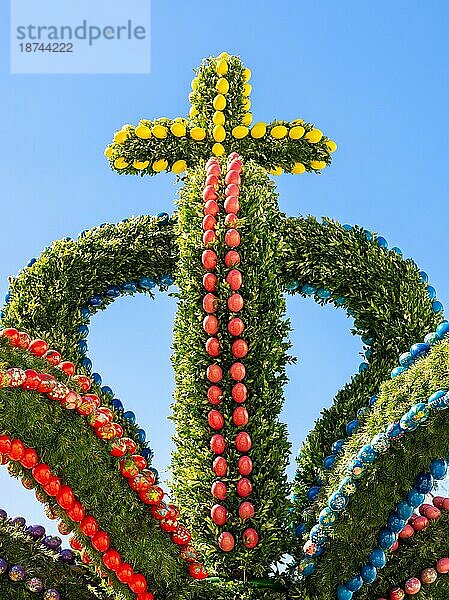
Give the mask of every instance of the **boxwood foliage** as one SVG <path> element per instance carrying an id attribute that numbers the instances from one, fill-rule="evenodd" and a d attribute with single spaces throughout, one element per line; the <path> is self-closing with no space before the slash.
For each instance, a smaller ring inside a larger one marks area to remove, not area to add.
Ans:
<path id="1" fill-rule="evenodd" d="M 102 580 L 80 563 L 70 566 L 60 560 L 59 553 L 45 547 L 41 541 L 35 541 L 26 533 L 24 528 L 13 523 L 9 520 L 0 520 L 0 557 L 6 560 L 9 566 L 16 564 L 22 565 L 26 572 L 26 581 L 33 577 L 37 577 L 43 581 L 47 589 L 56 588 L 65 600 L 105 600 L 112 595 L 105 589 Z M 13 598 L 19 600 L 31 600 L 36 598 L 36 594 L 27 590 L 24 582 L 12 582 L 6 573 L 0 577 L 0 591 L 2 599 Z"/>
<path id="2" fill-rule="evenodd" d="M 441 315 L 433 312 L 432 303 L 426 291 L 426 284 L 421 281 L 418 268 L 411 259 L 405 260 L 395 252 L 386 250 L 377 244 L 375 236 L 368 235 L 362 228 L 356 227 L 347 232 L 340 224 L 327 219 L 320 223 L 312 217 L 289 218 L 284 221 L 283 238 L 282 280 L 286 284 L 298 280 L 298 295 L 304 283 L 331 290 L 333 296 L 327 301 L 314 297 L 318 303 L 334 302 L 338 298 L 346 298 L 343 307 L 354 316 L 353 333 L 374 340 L 368 370 L 355 376 L 336 396 L 331 407 L 322 411 L 322 415 L 306 438 L 297 461 L 298 467 L 294 485 L 296 523 L 305 520 L 302 512 L 308 504 L 306 492 L 317 478 L 326 479 L 327 473 L 322 467 L 324 458 L 331 453 L 331 445 L 335 440 L 346 437 L 345 425 L 356 417 L 357 409 L 368 405 L 369 398 L 377 392 L 381 383 L 398 363 L 398 355 L 408 349 L 412 343 L 419 341 L 441 321 Z"/>
<path id="3" fill-rule="evenodd" d="M 253 443 L 250 453 L 254 466 L 251 476 L 253 487 L 251 498 L 256 510 L 254 519 L 243 523 L 237 514 L 241 499 L 237 496 L 235 485 L 240 477 L 236 468 L 239 455 L 233 442 L 239 430 L 232 422 L 232 412 L 236 405 L 231 395 L 232 384 L 228 372 L 233 361 L 230 336 L 227 332 L 227 325 L 233 314 L 227 309 L 227 299 L 231 292 L 225 280 L 227 272 L 223 259 L 227 249 L 224 243 L 224 216 L 222 211 L 218 225 L 218 242 L 215 248 L 219 258 L 217 286 L 220 356 L 212 361 L 222 366 L 224 399 L 220 407 L 226 422 L 221 432 L 227 441 L 225 456 L 229 465 L 228 476 L 222 479 L 228 486 L 228 498 L 224 501 L 229 513 L 229 520 L 225 528 L 217 527 L 211 519 L 210 511 L 215 502 L 210 488 L 216 478 L 212 469 L 213 455 L 209 442 L 214 431 L 208 426 L 207 415 L 211 407 L 207 399 L 208 382 L 205 371 L 212 360 L 204 348 L 208 336 L 201 327 L 204 314 L 202 299 L 205 293 L 202 282 L 205 271 L 201 263 L 203 203 L 202 194 L 205 178 L 205 166 L 189 173 L 191 184 L 180 192 L 177 227 L 180 253 L 177 275 L 180 292 L 179 303 L 174 328 L 174 365 L 176 384 L 173 418 L 176 425 L 176 449 L 172 461 L 175 493 L 184 519 L 195 534 L 195 542 L 217 574 L 245 578 L 265 575 L 289 545 L 286 524 L 288 509 L 287 497 L 289 490 L 285 471 L 289 454 L 286 426 L 277 420 L 284 401 L 282 387 L 286 383 L 285 366 L 287 360 L 289 323 L 284 318 L 285 302 L 279 282 L 279 239 L 275 232 L 280 231 L 282 219 L 273 185 L 268 179 L 265 171 L 252 162 L 246 162 L 242 177 L 239 218 L 241 270 L 243 278 L 241 293 L 245 302 L 241 316 L 245 324 L 244 338 L 249 344 L 249 353 L 242 361 L 247 368 L 246 384 L 250 394 L 245 404 L 251 416 L 245 429 L 251 436 Z M 243 530 L 253 525 L 261 537 L 258 546 L 252 550 L 245 549 L 241 541 Z M 218 548 L 217 539 L 223 529 L 230 531 L 237 540 L 233 552 L 225 553 Z"/>
<path id="4" fill-rule="evenodd" d="M 449 415 L 445 411 L 432 414 L 426 425 L 396 441 L 386 454 L 380 455 L 361 480 L 359 488 L 334 528 L 326 553 L 319 559 L 317 573 L 310 578 L 308 588 L 311 596 L 326 599 L 334 598 L 336 587 L 360 571 L 372 549 L 377 546 L 377 538 L 380 530 L 387 525 L 388 518 L 398 502 L 403 499 L 414 484 L 417 475 L 421 472 L 428 472 L 432 459 L 446 456 L 449 449 L 449 437 L 448 433 Z M 338 483 L 345 474 L 347 464 L 357 453 L 361 446 L 369 442 L 374 435 L 384 430 L 388 424 L 397 421 L 415 402 L 424 401 L 435 391 L 449 389 L 449 340 L 444 340 L 435 346 L 427 356 L 418 361 L 402 375 L 383 384 L 378 401 L 362 426 L 351 438 L 317 501 L 315 519 L 318 512 L 326 503 L 328 496 L 338 487 Z M 401 546 L 397 552 L 398 578 L 405 577 L 416 568 L 412 554 L 408 564 L 407 554 L 402 556 Z M 432 553 L 433 544 L 432 539 L 423 547 Z M 384 571 L 379 571 L 379 585 L 383 585 Z"/>

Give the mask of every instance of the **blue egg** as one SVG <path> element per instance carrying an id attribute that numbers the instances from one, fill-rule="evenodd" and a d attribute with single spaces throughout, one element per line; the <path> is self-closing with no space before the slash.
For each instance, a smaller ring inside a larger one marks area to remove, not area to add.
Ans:
<path id="1" fill-rule="evenodd" d="M 7 293 L 5 296 L 5 303 L 8 303 L 11 298 L 11 294 L 12 293 L 8 292 Z"/>
<path id="2" fill-rule="evenodd" d="M 342 451 L 345 441 L 344 439 L 339 439 L 334 442 L 331 447 L 331 452 L 336 455 L 340 453 Z"/>
<path id="3" fill-rule="evenodd" d="M 298 569 L 301 574 L 307 577 L 308 576 L 314 573 L 315 569 L 315 565 L 312 559 L 310 558 L 305 558 L 300 561 Z"/>
<path id="4" fill-rule="evenodd" d="M 86 370 L 90 371 L 92 367 L 92 361 L 87 357 L 83 357 L 82 361 L 81 359 L 81 364 Z"/>
<path id="5" fill-rule="evenodd" d="M 106 290 L 105 295 L 109 298 L 116 298 L 120 296 L 121 295 L 121 291 L 119 287 L 117 286 L 111 286 Z"/>
<path id="6" fill-rule="evenodd" d="M 430 409 L 434 409 L 441 410 L 445 408 L 445 404 L 444 399 L 443 399 L 446 393 L 444 390 L 440 390 L 432 394 L 428 399 L 428 405 Z"/>
<path id="7" fill-rule="evenodd" d="M 322 525 L 316 524 L 311 530 L 309 536 L 310 540 L 314 543 L 320 545 L 324 544 L 328 538 L 327 534 L 321 526 Z"/>
<path id="8" fill-rule="evenodd" d="M 158 220 L 158 224 L 163 225 L 164 225 L 168 223 L 170 219 L 169 215 L 165 212 L 159 212 L 156 216 Z"/>
<path id="9" fill-rule="evenodd" d="M 392 247 L 391 250 L 392 251 L 396 253 L 401 256 L 403 255 L 403 253 L 401 249 L 397 247 Z"/>
<path id="10" fill-rule="evenodd" d="M 158 483 L 159 481 L 159 474 L 157 469 L 153 467 L 150 467 L 150 470 L 153 474 L 155 478 L 155 482 Z"/>
<path id="11" fill-rule="evenodd" d="M 371 346 L 373 343 L 373 338 L 366 335 L 363 335 L 361 338 L 362 341 L 364 345 Z"/>
<path id="12" fill-rule="evenodd" d="M 336 299 L 335 297 L 334 303 L 339 306 L 343 305 L 345 303 L 346 299 L 343 297 L 337 297 Z"/>
<path id="13" fill-rule="evenodd" d="M 85 325 L 80 325 L 78 328 L 78 332 L 79 332 L 81 336 L 86 337 L 89 333 L 89 328 Z"/>
<path id="14" fill-rule="evenodd" d="M 372 357 L 373 353 L 372 349 L 366 349 L 365 352 L 365 356 L 366 360 L 368 360 Z"/>
<path id="15" fill-rule="evenodd" d="M 323 288 L 319 288 L 316 293 L 318 297 L 322 299 L 326 299 L 330 298 L 332 294 L 330 290 Z"/>
<path id="16" fill-rule="evenodd" d="M 397 513 L 393 513 L 389 516 L 388 523 L 388 528 L 395 533 L 399 533 L 404 527 L 406 523 L 406 521 L 402 519 L 401 518 Z"/>
<path id="17" fill-rule="evenodd" d="M 428 276 L 426 272 L 422 271 L 420 271 L 419 274 L 420 277 L 423 282 L 426 283 L 428 282 Z"/>
<path id="18" fill-rule="evenodd" d="M 444 310 L 443 304 L 439 301 L 438 300 L 434 300 L 432 303 L 432 309 L 435 314 Z"/>
<path id="19" fill-rule="evenodd" d="M 118 411 L 122 411 L 123 409 L 123 405 L 120 399 L 116 398 L 114 398 L 111 402 L 112 405 L 114 409 Z"/>
<path id="20" fill-rule="evenodd" d="M 316 290 L 316 287 L 310 284 L 304 284 L 301 289 L 301 290 L 304 294 L 309 296 L 314 294 Z"/>
<path id="21" fill-rule="evenodd" d="M 386 430 L 386 434 L 390 440 L 395 440 L 399 439 L 404 436 L 404 432 L 401 428 L 399 422 L 389 424 Z"/>
<path id="22" fill-rule="evenodd" d="M 135 414 L 131 411 L 126 411 L 123 416 L 125 419 L 132 423 L 135 423 L 136 418 Z"/>
<path id="23" fill-rule="evenodd" d="M 143 447 L 140 453 L 149 463 L 153 458 L 154 454 L 153 450 L 149 447 Z"/>
<path id="24" fill-rule="evenodd" d="M 428 419 L 429 415 L 429 409 L 427 404 L 421 402 L 412 406 L 409 412 L 413 421 L 420 424 L 424 422 Z"/>
<path id="25" fill-rule="evenodd" d="M 381 530 L 379 534 L 379 539 L 378 537 L 380 547 L 385 550 L 390 550 L 396 541 L 396 534 L 389 529 L 386 528 Z"/>
<path id="26" fill-rule="evenodd" d="M 371 553 L 369 559 L 371 565 L 378 569 L 384 567 L 387 561 L 385 553 L 383 549 L 381 548 L 375 548 Z"/>
<path id="27" fill-rule="evenodd" d="M 364 406 L 357 410 L 357 417 L 360 419 L 366 416 L 370 411 L 370 407 L 368 406 Z"/>
<path id="28" fill-rule="evenodd" d="M 140 443 L 144 443 L 146 439 L 146 432 L 142 429 L 137 429 L 136 432 L 136 438 Z"/>
<path id="29" fill-rule="evenodd" d="M 325 458 L 323 462 L 323 465 L 326 470 L 331 470 L 333 467 L 335 463 L 336 458 L 334 455 L 330 455 Z"/>
<path id="30" fill-rule="evenodd" d="M 426 285 L 426 290 L 430 299 L 432 299 L 436 298 L 436 291 L 434 287 L 429 285 L 427 287 Z"/>
<path id="31" fill-rule="evenodd" d="M 365 362 L 360 363 L 358 370 L 360 374 L 368 370 L 369 366 L 369 364 Z"/>
<path id="32" fill-rule="evenodd" d="M 355 592 L 359 590 L 363 585 L 363 581 L 360 575 L 356 575 L 350 579 L 345 583 L 346 587 L 352 592 Z"/>
<path id="33" fill-rule="evenodd" d="M 441 459 L 436 459 L 432 461 L 430 468 L 430 473 L 436 480 L 440 480 L 445 478 L 447 473 L 447 465 L 445 460 L 440 458 Z"/>
<path id="34" fill-rule="evenodd" d="M 349 590 L 346 586 L 342 584 L 338 586 L 337 591 L 337 599 L 340 600 L 351 600 L 353 596 L 353 592 Z"/>
<path id="35" fill-rule="evenodd" d="M 408 492 L 407 497 L 407 503 L 411 505 L 413 508 L 417 508 L 423 504 L 425 499 L 425 494 L 421 493 L 416 489 L 413 489 Z"/>
<path id="36" fill-rule="evenodd" d="M 360 421 L 358 420 L 351 420 L 346 426 L 346 432 L 349 436 L 353 434 L 360 426 Z"/>
<path id="37" fill-rule="evenodd" d="M 174 283 L 174 279 L 172 275 L 168 274 L 167 274 L 160 277 L 160 283 L 167 286 L 170 286 Z"/>
<path id="38" fill-rule="evenodd" d="M 316 499 L 319 494 L 321 488 L 318 486 L 312 486 L 307 492 L 307 497 L 310 502 L 314 501 Z"/>
<path id="39" fill-rule="evenodd" d="M 306 530 L 306 525 L 303 523 L 302 523 L 298 525 L 295 530 L 295 536 L 301 539 Z"/>
<path id="40" fill-rule="evenodd" d="M 102 393 L 111 397 L 111 399 L 114 395 L 114 393 L 112 389 L 108 386 L 103 386 L 101 389 Z"/>
<path id="41" fill-rule="evenodd" d="M 364 230 L 365 236 L 368 241 L 372 241 L 373 237 L 371 232 L 367 230 Z"/>
<path id="42" fill-rule="evenodd" d="M 353 480 L 352 478 L 347 476 L 341 480 L 338 490 L 340 492 L 347 498 L 351 497 L 357 491 L 358 485 L 357 481 Z"/>
<path id="43" fill-rule="evenodd" d="M 77 342 L 78 352 L 81 354 L 86 354 L 88 347 L 87 343 L 85 340 L 81 340 Z"/>
<path id="44" fill-rule="evenodd" d="M 86 230 L 81 231 L 78 235 L 78 237 L 83 237 L 87 234 L 89 230 L 86 229 Z"/>
<path id="45" fill-rule="evenodd" d="M 362 578 L 364 582 L 370 584 L 374 582 L 377 577 L 377 570 L 373 565 L 369 564 L 363 566 L 360 573 Z"/>
<path id="46" fill-rule="evenodd" d="M 407 412 L 406 414 L 402 416 L 399 423 L 401 428 L 404 432 L 410 432 L 416 430 L 418 427 L 418 423 L 414 422 L 412 418 L 411 412 Z"/>
<path id="47" fill-rule="evenodd" d="M 84 320 L 89 320 L 91 316 L 91 311 L 88 309 L 90 308 L 82 308 L 80 311 L 81 315 Z"/>
<path id="48" fill-rule="evenodd" d="M 3 310 L 1 311 L 0 312 L 0 319 L 3 319 L 5 316 L 5 314 Z"/>
<path id="49" fill-rule="evenodd" d="M 153 278 L 149 277 L 141 277 L 138 282 L 139 286 L 143 288 L 144 289 L 151 289 L 155 287 L 156 286 L 156 282 Z"/>
<path id="50" fill-rule="evenodd" d="M 333 511 L 328 507 L 324 507 L 326 508 L 323 508 L 319 515 L 319 522 L 322 527 L 327 528 L 331 527 L 336 521 L 338 517 L 337 513 Z"/>
<path id="51" fill-rule="evenodd" d="M 402 374 L 406 370 L 405 367 L 399 366 L 397 367 L 395 367 L 391 372 L 391 378 L 394 378 Z"/>
<path id="52" fill-rule="evenodd" d="M 399 361 L 400 365 L 404 367 L 408 367 L 413 364 L 414 360 L 414 359 L 410 352 L 405 352 L 399 356 Z"/>
<path id="53" fill-rule="evenodd" d="M 371 407 L 375 404 L 378 399 L 378 397 L 379 396 L 375 395 L 371 397 L 370 396 L 369 402 L 369 406 Z"/>
<path id="54" fill-rule="evenodd" d="M 93 373 L 92 374 L 92 378 L 95 384 L 99 385 L 100 386 L 102 382 L 102 379 L 100 374 L 95 372 Z"/>
<path id="55" fill-rule="evenodd" d="M 434 485 L 433 476 L 429 473 L 420 473 L 417 477 L 415 486 L 418 492 L 423 494 L 427 494 L 432 491 Z"/>
<path id="56" fill-rule="evenodd" d="M 391 444 L 389 439 L 386 433 L 379 433 L 374 436 L 371 441 L 370 444 L 376 452 L 381 453 L 386 452 L 389 448 Z"/>
<path id="57" fill-rule="evenodd" d="M 370 445 L 369 444 L 364 446 L 359 450 L 357 457 L 361 461 L 366 464 L 370 464 L 374 462 L 378 454 L 376 450 Z"/>
<path id="58" fill-rule="evenodd" d="M 122 284 L 121 288 L 124 292 L 133 293 L 137 291 L 137 285 L 136 283 L 131 281 L 132 282 L 126 282 Z"/>
<path id="59" fill-rule="evenodd" d="M 414 507 L 412 506 L 407 502 L 403 500 L 398 503 L 398 504 L 396 508 L 396 511 L 400 518 L 404 520 L 404 521 L 408 521 L 414 512 Z"/>
<path id="60" fill-rule="evenodd" d="M 354 317 L 354 311 L 350 308 L 348 308 L 347 311 L 346 311 L 349 316 Z"/>
<path id="61" fill-rule="evenodd" d="M 378 237 L 377 238 L 377 242 L 378 246 L 379 246 L 386 249 L 387 247 L 388 249 L 388 243 L 385 238 L 384 238 L 380 236 Z"/>
<path id="62" fill-rule="evenodd" d="M 100 295 L 96 294 L 95 295 L 89 298 L 88 300 L 88 304 L 93 307 L 97 307 L 102 305 L 103 301 L 102 297 Z"/>
<path id="63" fill-rule="evenodd" d="M 328 504 L 329 508 L 335 512 L 339 512 L 345 508 L 347 504 L 347 499 L 341 492 L 337 491 L 332 494 L 329 499 Z"/>
<path id="64" fill-rule="evenodd" d="M 345 224 L 341 226 L 343 227 L 343 229 L 347 230 L 345 231 L 350 231 L 352 230 L 352 226 L 349 224 Z"/>
<path id="65" fill-rule="evenodd" d="M 293 291 L 299 288 L 299 282 L 296 280 L 292 280 L 286 284 L 286 289 L 289 291 Z"/>
<path id="66" fill-rule="evenodd" d="M 360 479 L 365 471 L 366 467 L 361 460 L 357 459 L 353 459 L 348 463 L 346 471 L 349 476 L 355 479 Z"/>
<path id="67" fill-rule="evenodd" d="M 26 266 L 29 267 L 33 266 L 36 263 L 37 259 L 33 257 L 33 258 L 30 259 Z"/>
<path id="68" fill-rule="evenodd" d="M 441 339 L 439 335 L 437 331 L 436 332 L 432 332 L 427 334 L 424 338 L 424 342 L 430 346 L 434 345 Z M 445 337 L 443 336 L 445 335 L 441 336 L 441 337 Z M 438 326 L 437 329 L 438 331 Z"/>
<path id="69" fill-rule="evenodd" d="M 449 333 L 449 322 L 445 321 L 444 321 L 438 325 L 436 329 L 436 333 L 440 339 L 444 338 L 447 333 Z"/>
<path id="70" fill-rule="evenodd" d="M 323 546 L 317 545 L 315 551 L 314 556 L 317 557 L 321 556 L 325 551 L 325 549 Z"/>

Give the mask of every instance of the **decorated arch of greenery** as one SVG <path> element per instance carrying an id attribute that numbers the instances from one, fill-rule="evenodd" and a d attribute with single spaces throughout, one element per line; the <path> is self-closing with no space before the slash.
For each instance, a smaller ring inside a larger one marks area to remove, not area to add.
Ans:
<path id="1" fill-rule="evenodd" d="M 117 224 L 106 224 L 54 243 L 12 279 L 3 312 L 0 345 L 0 458 L 13 476 L 19 477 L 71 537 L 73 549 L 83 567 L 61 564 L 25 532 L 8 523 L 0 526 L 0 553 L 9 553 L 0 583 L 3 597 L 73 598 L 73 585 L 83 590 L 78 597 L 107 597 L 131 599 L 317 599 L 385 598 L 401 600 L 406 594 L 441 600 L 447 596 L 449 564 L 445 539 L 449 501 L 434 495 L 448 468 L 449 346 L 445 336 L 449 328 L 426 274 L 378 235 L 364 229 L 309 217 L 289 217 L 280 212 L 272 175 L 323 171 L 337 146 L 315 126 L 302 120 L 252 124 L 250 71 L 235 57 L 224 54 L 204 61 L 193 80 L 189 118 L 145 120 L 119 129 L 105 152 L 112 168 L 121 174 L 151 175 L 171 169 L 182 182 L 175 213 L 131 218 Z M 152 450 L 134 415 L 95 371 L 88 353 L 89 321 L 120 296 L 142 292 L 152 297 L 156 291 L 169 291 L 177 305 L 173 339 L 175 386 L 171 417 L 176 425 L 172 488 L 166 494 L 159 481 Z M 295 480 L 289 483 L 285 472 L 290 456 L 287 426 L 280 421 L 289 350 L 285 295 L 312 296 L 319 304 L 332 303 L 353 318 L 353 333 L 361 336 L 365 357 L 357 373 L 324 411 L 301 448 Z M 46 587 L 40 592 L 30 591 L 27 581 L 40 570 Z M 26 573 L 20 582 L 11 569 L 16 559 Z"/>

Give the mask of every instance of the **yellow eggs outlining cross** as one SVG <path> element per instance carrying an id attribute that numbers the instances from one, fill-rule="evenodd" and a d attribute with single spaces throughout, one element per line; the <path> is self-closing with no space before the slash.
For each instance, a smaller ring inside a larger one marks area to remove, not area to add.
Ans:
<path id="1" fill-rule="evenodd" d="M 105 155 L 109 160 L 112 168 L 120 173 L 150 175 L 167 170 L 179 175 L 189 167 L 196 166 L 213 155 L 221 156 L 234 151 L 256 162 L 275 176 L 285 171 L 295 174 L 320 171 L 331 162 L 331 153 L 336 150 L 336 144 L 311 124 L 298 119 L 292 121 L 276 120 L 270 123 L 260 122 L 252 124 L 250 70 L 243 65 L 239 57 L 223 53 L 219 56 L 204 60 L 192 82 L 192 90 L 189 96 L 191 104 L 188 118 L 179 117 L 174 119 L 162 118 L 151 120 L 142 119 L 137 125 L 127 124 L 115 133 L 113 141 L 105 150 Z"/>

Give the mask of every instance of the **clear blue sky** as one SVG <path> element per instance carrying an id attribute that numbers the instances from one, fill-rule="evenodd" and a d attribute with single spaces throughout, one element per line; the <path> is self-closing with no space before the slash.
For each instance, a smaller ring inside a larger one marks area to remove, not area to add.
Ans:
<path id="1" fill-rule="evenodd" d="M 176 116 L 187 113 L 192 70 L 203 57 L 224 51 L 239 54 L 252 70 L 254 120 L 302 117 L 316 124 L 339 144 L 333 166 L 321 176 L 284 176 L 277 179 L 281 208 L 290 215 L 330 216 L 344 223 L 357 223 L 380 233 L 426 270 L 444 305 L 449 301 L 447 274 L 448 185 L 449 95 L 448 68 L 449 44 L 449 6 L 447 2 L 389 1 L 286 1 L 270 2 L 251 0 L 239 4 L 173 0 L 152 3 L 152 71 L 150 75 L 57 76 L 9 74 L 7 1 L 0 0 L 0 85 L 1 127 L 0 160 L 2 223 L 0 239 L 0 293 L 6 293 L 8 275 L 13 274 L 52 241 L 106 221 L 114 222 L 131 215 L 173 211 L 174 177 L 166 174 L 146 179 L 118 176 L 110 171 L 102 151 L 116 129 L 145 117 Z M 155 466 L 164 472 L 169 462 L 171 425 L 167 420 L 174 379 L 169 361 L 174 301 L 160 294 L 154 302 L 142 296 L 120 300 L 92 321 L 89 345 L 95 368 L 146 428 L 155 450 Z M 349 333 L 351 323 L 340 310 L 315 306 L 312 300 L 293 299 L 288 301 L 288 312 L 294 326 L 293 349 L 300 363 L 290 369 L 283 418 L 288 421 L 293 449 L 297 449 L 322 408 L 358 368 L 360 342 Z M 0 504 L 13 514 L 25 514 L 33 522 L 44 521 L 41 508 L 18 483 L 9 481 L 3 469 L 0 474 Z"/>

